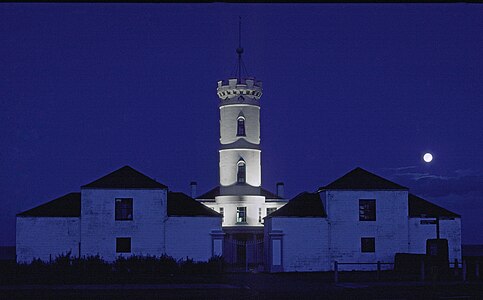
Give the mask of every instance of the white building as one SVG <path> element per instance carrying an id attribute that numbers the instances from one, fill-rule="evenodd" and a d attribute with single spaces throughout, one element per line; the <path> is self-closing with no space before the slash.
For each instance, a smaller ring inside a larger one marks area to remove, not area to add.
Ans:
<path id="1" fill-rule="evenodd" d="M 266 268 L 272 272 L 287 271 L 327 271 L 332 269 L 335 261 L 342 263 L 394 263 L 395 253 L 426 253 L 426 240 L 439 237 L 448 240 L 449 260 L 461 259 L 461 221 L 460 216 L 409 193 L 407 188 L 385 179 L 360 168 L 356 168 L 335 181 L 319 189 L 318 193 L 301 193 L 282 208 L 268 216 L 265 221 L 266 261 Z M 366 270 L 375 269 L 376 265 L 355 265 L 341 265 L 341 270 Z M 382 267 L 391 268 L 387 264 Z M 439 227 L 435 224 L 439 220 Z"/>
<path id="2" fill-rule="evenodd" d="M 37 257 L 47 262 L 59 255 L 69 253 L 73 256 L 91 256 L 98 255 L 109 262 L 120 256 L 133 255 L 144 255 L 159 256 L 167 254 L 177 259 L 188 257 L 200 261 L 206 261 L 214 255 L 222 255 L 221 215 L 211 210 L 184 194 L 168 191 L 167 187 L 128 166 L 126 166 L 82 187 L 80 193 L 71 193 L 17 215 L 16 248 L 18 262 L 28 262 Z"/>
<path id="3" fill-rule="evenodd" d="M 426 240 L 438 236 L 449 241 L 449 258 L 461 260 L 461 223 L 460 216 L 410 194 L 407 188 L 358 168 L 313 193 L 303 193 L 288 202 L 284 199 L 282 183 L 277 184 L 277 195 L 262 188 L 261 175 L 260 125 L 260 99 L 262 95 L 262 83 L 252 78 L 242 79 L 239 73 L 238 77 L 218 82 L 217 93 L 219 99 L 220 121 L 219 185 L 196 198 L 196 183 L 192 183 L 191 198 L 181 193 L 169 192 L 166 186 L 128 167 L 124 167 L 82 187 L 80 193 L 72 193 L 17 215 L 17 261 L 22 262 L 38 258 L 48 260 L 62 253 L 70 252 L 74 256 L 99 255 L 110 262 L 123 255 L 170 255 L 176 258 L 190 257 L 196 260 L 207 260 L 214 255 L 223 255 L 227 262 L 237 265 L 263 267 L 270 271 L 323 271 L 332 269 L 334 261 L 349 263 L 393 262 L 395 253 L 426 253 Z M 353 265 L 348 269 L 367 269 L 376 267 L 368 265 Z M 237 49 L 240 65 L 243 48 Z"/>

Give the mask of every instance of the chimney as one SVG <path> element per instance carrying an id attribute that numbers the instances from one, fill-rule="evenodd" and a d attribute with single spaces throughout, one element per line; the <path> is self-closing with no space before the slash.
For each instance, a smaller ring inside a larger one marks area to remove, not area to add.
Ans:
<path id="1" fill-rule="evenodd" d="M 284 183 L 282 182 L 278 182 L 276 185 L 276 193 L 278 197 L 283 198 L 284 198 Z"/>
<path id="2" fill-rule="evenodd" d="M 194 199 L 197 195 L 196 196 L 197 192 L 197 182 L 193 181 L 190 183 L 191 193 L 191 198 L 193 198 Z"/>

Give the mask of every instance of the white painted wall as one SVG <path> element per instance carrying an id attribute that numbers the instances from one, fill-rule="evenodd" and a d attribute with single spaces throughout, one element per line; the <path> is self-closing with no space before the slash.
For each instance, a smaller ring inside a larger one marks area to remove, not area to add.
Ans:
<path id="1" fill-rule="evenodd" d="M 283 271 L 290 272 L 329 271 L 330 267 L 328 243 L 328 228 L 326 218 L 308 217 L 301 218 L 299 217 L 273 217 L 266 221 L 272 223 L 266 227 L 271 229 L 265 231 L 266 237 L 273 230 L 283 230 L 282 247 L 282 257 Z M 273 261 L 270 257 L 268 262 Z"/>
<path id="2" fill-rule="evenodd" d="M 16 248 L 17 262 L 22 262 L 29 263 L 35 258 L 39 258 L 44 261 L 48 262 L 51 258 L 53 260 L 59 255 L 71 252 L 71 256 L 78 257 L 78 248 L 80 240 L 80 221 L 78 217 L 16 217 Z"/>
<path id="3" fill-rule="evenodd" d="M 220 161 L 219 160 L 220 174 L 220 185 L 225 186 L 231 185 L 237 183 L 238 162 L 242 158 L 246 164 L 246 183 L 252 186 L 258 187 L 261 186 L 261 151 L 254 149 L 225 149 L 219 151 Z"/>
<path id="4" fill-rule="evenodd" d="M 113 261 L 120 255 L 154 255 L 158 256 L 165 253 L 165 221 L 167 217 L 166 208 L 167 190 L 161 189 L 81 189 L 81 255 L 94 255 L 98 254 L 107 261 Z M 115 198 L 133 198 L 133 221 L 115 221 Z M 131 237 L 131 253 L 116 254 L 116 237 Z"/>
<path id="5" fill-rule="evenodd" d="M 255 105 L 237 104 L 220 106 L 220 144 L 230 144 L 241 138 L 245 139 L 252 144 L 260 144 L 260 107 Z M 245 119 L 245 132 L 246 136 L 242 137 L 237 136 L 238 117 L 242 114 Z M 248 97 L 247 95 L 242 97 Z"/>
<path id="6" fill-rule="evenodd" d="M 181 259 L 185 259 L 188 257 L 196 261 L 208 261 L 213 255 L 213 248 L 211 232 L 214 231 L 221 231 L 221 218 L 217 217 L 169 217 L 166 224 L 166 253 L 178 260 Z"/>
<path id="7" fill-rule="evenodd" d="M 409 243 L 410 241 L 409 249 L 410 253 L 417 253 L 422 254 L 426 253 L 426 239 L 436 239 L 436 225 L 424 225 L 420 224 L 420 220 L 434 220 L 434 218 L 409 218 Z M 456 257 L 460 263 L 462 259 L 461 244 L 461 218 L 455 218 L 451 220 L 440 220 L 440 238 L 448 240 L 449 259 L 452 263 Z"/>
<path id="8" fill-rule="evenodd" d="M 328 239 L 331 265 L 334 261 L 351 263 L 358 262 L 394 262 L 394 254 L 400 252 L 407 253 L 409 249 L 408 244 L 408 192 L 391 190 L 383 191 L 339 191 L 334 190 L 322 192 L 326 194 L 321 198 L 325 201 L 328 214 L 328 219 L 329 234 Z M 376 199 L 376 221 L 359 221 L 359 199 Z M 375 237 L 375 253 L 361 253 L 361 237 Z M 376 270 L 376 265 L 341 265 L 339 270 Z M 390 268 L 390 266 L 383 266 L 383 268 Z"/>

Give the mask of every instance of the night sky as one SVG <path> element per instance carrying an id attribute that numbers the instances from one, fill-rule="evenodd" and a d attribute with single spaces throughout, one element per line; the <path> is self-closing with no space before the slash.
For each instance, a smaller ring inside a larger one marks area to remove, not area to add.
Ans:
<path id="1" fill-rule="evenodd" d="M 410 188 L 411 192 L 462 215 L 463 244 L 483 243 L 483 46 L 483 6 L 475 4 L 250 4 L 68 4 L 15 4 L 0 4 L 0 188 L 2 208 L 0 212 L 0 245 L 13 245 L 15 241 L 15 214 L 70 192 L 125 165 L 129 165 L 177 191 L 189 193 L 189 181 L 197 181 L 199 194 L 218 184 L 219 112 L 216 91 L 217 81 L 234 75 L 238 42 L 238 16 L 242 16 L 244 60 L 249 74 L 263 81 L 264 89 L 261 105 L 262 186 L 274 192 L 277 181 L 285 182 L 286 197 L 292 197 L 303 191 L 314 191 L 358 166 Z M 424 152 L 431 152 L 435 160 L 426 164 L 422 159 Z"/>

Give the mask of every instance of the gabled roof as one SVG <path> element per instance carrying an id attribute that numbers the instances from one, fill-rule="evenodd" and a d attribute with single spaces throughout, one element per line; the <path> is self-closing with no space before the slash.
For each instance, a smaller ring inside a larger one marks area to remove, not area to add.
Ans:
<path id="1" fill-rule="evenodd" d="M 147 176 L 143 174 L 129 166 L 125 166 L 115 171 L 110 173 L 103 177 L 81 187 L 82 188 L 90 188 L 123 189 L 166 189 L 168 187 Z"/>
<path id="2" fill-rule="evenodd" d="M 80 217 L 81 205 L 80 198 L 81 200 L 81 194 L 77 192 L 73 193 L 70 193 L 43 204 L 34 208 L 28 210 L 21 213 L 17 214 L 18 217 Z"/>
<path id="3" fill-rule="evenodd" d="M 359 167 L 358 167 L 353 170 L 327 185 L 319 188 L 319 190 L 407 190 L 409 189 L 379 176 L 365 170 Z"/>
<path id="4" fill-rule="evenodd" d="M 320 217 L 325 218 L 327 215 L 325 209 L 318 193 L 303 192 L 298 195 L 294 198 L 289 201 L 286 205 L 268 215 L 266 218 L 277 217 Z"/>
<path id="5" fill-rule="evenodd" d="M 457 214 L 439 206 L 432 203 L 417 196 L 410 193 L 408 197 L 409 213 L 409 217 L 445 217 L 460 218 L 461 216 Z"/>
<path id="6" fill-rule="evenodd" d="M 168 202 L 167 204 L 168 216 L 197 216 L 218 217 L 222 217 L 222 215 L 209 208 L 195 200 L 183 193 L 179 192 L 168 192 Z"/>
<path id="7" fill-rule="evenodd" d="M 215 199 L 215 197 L 220 195 L 220 188 L 221 187 L 217 186 L 216 187 L 201 195 L 196 198 L 199 199 Z M 283 199 L 275 194 L 263 188 L 260 188 L 260 194 L 261 196 L 265 196 L 266 199 Z"/>

